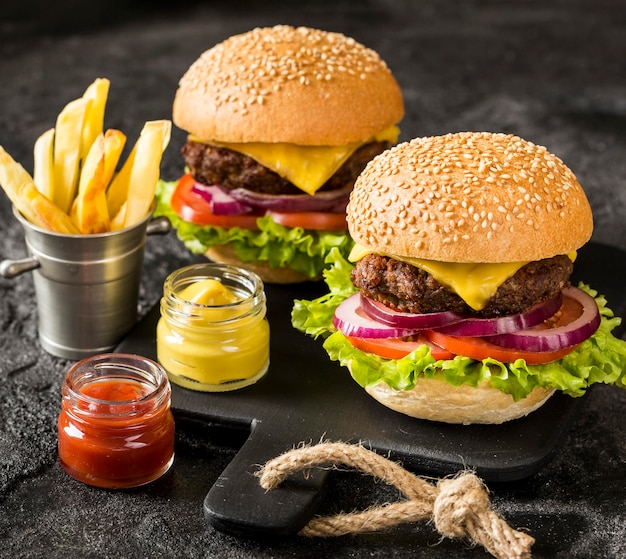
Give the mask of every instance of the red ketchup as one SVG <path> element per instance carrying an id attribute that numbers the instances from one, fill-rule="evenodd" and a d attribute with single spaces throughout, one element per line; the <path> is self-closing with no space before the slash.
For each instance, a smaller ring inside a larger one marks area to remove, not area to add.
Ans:
<path id="1" fill-rule="evenodd" d="M 104 354 L 85 359 L 73 365 L 67 373 L 62 392 L 62 409 L 58 419 L 58 449 L 61 465 L 73 478 L 90 485 L 107 488 L 125 488 L 138 486 L 156 480 L 169 469 L 174 459 L 174 420 L 170 409 L 171 389 L 165 371 L 156 363 L 140 356 L 123 354 Z"/>

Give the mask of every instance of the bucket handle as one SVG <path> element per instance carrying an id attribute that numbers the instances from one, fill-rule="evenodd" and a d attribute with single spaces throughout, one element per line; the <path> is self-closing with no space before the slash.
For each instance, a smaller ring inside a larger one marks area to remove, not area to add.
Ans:
<path id="1" fill-rule="evenodd" d="M 17 260 L 7 259 L 0 262 L 0 276 L 8 279 L 12 279 L 26 272 L 39 268 L 41 264 L 35 256 L 31 256 L 26 258 Z M 161 216 L 151 220 L 147 227 L 146 231 L 147 235 L 160 234 L 167 234 L 171 229 L 171 222 L 167 217 Z"/>
<path id="2" fill-rule="evenodd" d="M 161 216 L 153 219 L 148 223 L 147 228 L 147 235 L 158 234 L 168 234 L 172 227 L 170 220 L 165 216 Z"/>
<path id="3" fill-rule="evenodd" d="M 14 278 L 26 272 L 39 268 L 41 264 L 36 257 L 32 256 L 27 258 L 15 260 L 6 259 L 0 262 L 0 275 L 5 278 L 10 279 Z"/>

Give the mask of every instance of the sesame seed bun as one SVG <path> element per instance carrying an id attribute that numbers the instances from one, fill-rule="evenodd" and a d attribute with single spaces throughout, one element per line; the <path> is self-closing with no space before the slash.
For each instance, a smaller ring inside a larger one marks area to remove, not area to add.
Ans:
<path id="1" fill-rule="evenodd" d="M 515 401 L 511 396 L 491 387 L 486 382 L 474 388 L 466 385 L 454 386 L 441 380 L 418 377 L 414 388 L 410 390 L 394 390 L 383 382 L 366 389 L 368 394 L 385 406 L 393 410 L 415 418 L 458 424 L 498 424 L 523 417 L 541 407 L 552 395 L 555 391 L 539 387 L 535 388 L 530 394 L 521 400 Z"/>
<path id="2" fill-rule="evenodd" d="M 280 25 L 270 28 L 260 28 L 232 37 L 204 52 L 190 67 L 180 81 L 173 105 L 173 121 L 179 127 L 208 142 L 283 142 L 304 145 L 339 145 L 368 140 L 379 132 L 400 121 L 404 112 L 401 90 L 385 63 L 376 52 L 341 34 L 306 28 Z"/>
<path id="3" fill-rule="evenodd" d="M 347 210 L 348 228 L 354 240 L 370 249 L 396 255 L 448 262 L 484 263 L 533 261 L 569 253 L 581 247 L 590 239 L 593 228 L 591 208 L 583 190 L 573 173 L 561 160 L 546 149 L 513 135 L 489 133 L 463 132 L 434 137 L 420 138 L 394 146 L 371 161 L 357 180 Z"/>

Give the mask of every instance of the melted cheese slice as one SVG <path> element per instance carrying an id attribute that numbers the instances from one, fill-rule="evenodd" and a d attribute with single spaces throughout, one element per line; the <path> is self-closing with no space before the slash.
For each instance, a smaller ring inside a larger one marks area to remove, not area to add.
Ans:
<path id="1" fill-rule="evenodd" d="M 251 158 L 285 178 L 306 193 L 313 195 L 343 164 L 358 148 L 372 141 L 387 141 L 394 145 L 399 135 L 399 127 L 391 126 L 378 134 L 372 139 L 340 146 L 307 146 L 285 143 L 263 143 L 259 142 L 243 143 L 224 143 L 194 139 L 202 142 L 227 148 L 245 155 Z"/>
<path id="2" fill-rule="evenodd" d="M 349 260 L 356 261 L 371 253 L 379 254 L 399 260 L 419 268 L 429 273 L 440 283 L 450 288 L 456 293 L 474 310 L 481 310 L 495 293 L 501 284 L 516 273 L 516 272 L 528 262 L 496 263 L 452 263 L 392 255 L 370 250 L 357 244 L 349 256 Z"/>

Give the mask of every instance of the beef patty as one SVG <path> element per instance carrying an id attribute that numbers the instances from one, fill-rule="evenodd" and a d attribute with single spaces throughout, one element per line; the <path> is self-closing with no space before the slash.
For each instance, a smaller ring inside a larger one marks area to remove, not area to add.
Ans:
<path id="1" fill-rule="evenodd" d="M 427 313 L 450 310 L 461 313 L 487 318 L 519 313 L 538 303 L 552 299 L 564 288 L 568 286 L 573 264 L 569 257 L 563 255 L 528 263 L 503 283 L 481 312 L 474 311 L 455 293 L 440 283 L 428 273 L 409 264 L 384 256 L 368 254 L 357 263 L 351 274 L 352 283 L 366 296 L 399 311 L 417 313 Z"/>
<path id="2" fill-rule="evenodd" d="M 264 194 L 302 194 L 302 191 L 289 181 L 246 155 L 226 148 L 190 141 L 183 145 L 181 151 L 190 172 L 197 181 L 207 185 L 217 184 L 229 189 L 243 188 Z M 357 177 L 372 158 L 391 146 L 389 142 L 371 142 L 360 147 L 319 190 L 334 190 L 353 185 Z"/>

